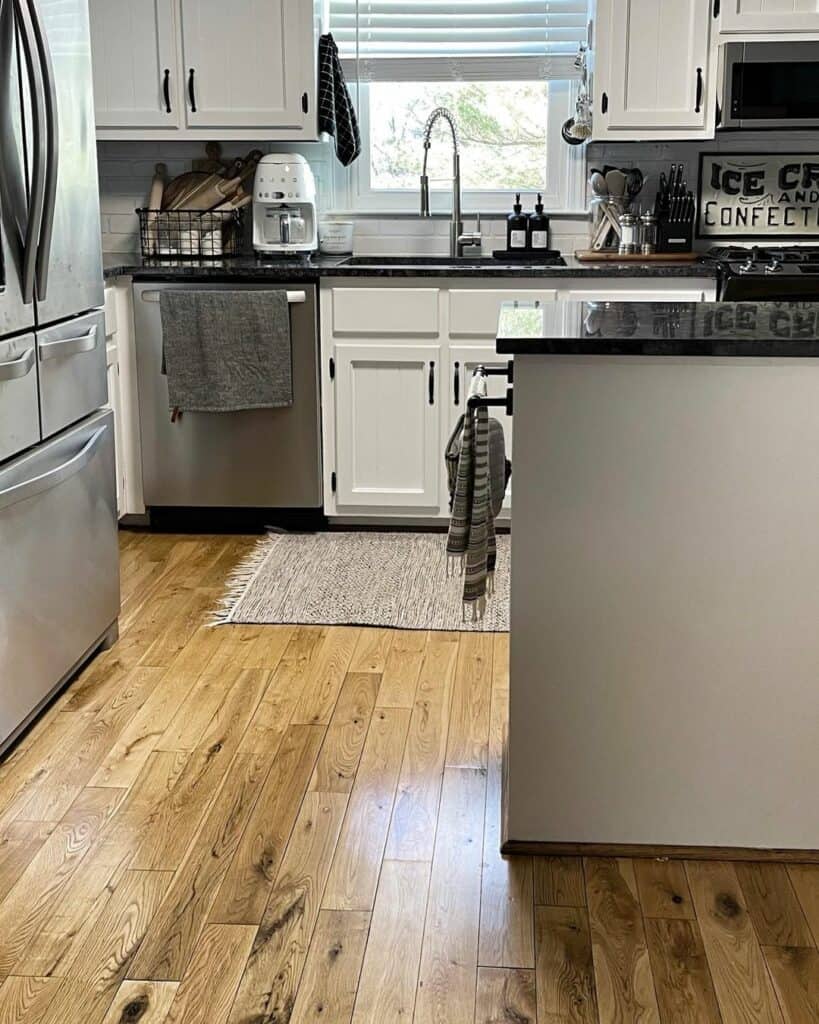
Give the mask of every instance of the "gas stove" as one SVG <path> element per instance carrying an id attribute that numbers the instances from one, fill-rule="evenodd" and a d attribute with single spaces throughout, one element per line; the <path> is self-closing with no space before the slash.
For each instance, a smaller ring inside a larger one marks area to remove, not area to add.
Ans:
<path id="1" fill-rule="evenodd" d="M 721 285 L 720 298 L 725 301 L 757 300 L 762 301 L 819 301 L 819 246 L 804 246 L 760 247 L 720 246 L 710 249 L 706 256 L 707 260 L 717 264 L 720 269 Z"/>

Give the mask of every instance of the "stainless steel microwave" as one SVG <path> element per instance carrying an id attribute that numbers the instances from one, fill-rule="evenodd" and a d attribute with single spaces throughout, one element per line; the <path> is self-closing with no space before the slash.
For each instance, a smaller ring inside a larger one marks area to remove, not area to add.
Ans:
<path id="1" fill-rule="evenodd" d="M 794 42 L 744 42 L 729 43 L 724 47 L 722 88 L 719 129 L 819 129 L 819 42 Z"/>

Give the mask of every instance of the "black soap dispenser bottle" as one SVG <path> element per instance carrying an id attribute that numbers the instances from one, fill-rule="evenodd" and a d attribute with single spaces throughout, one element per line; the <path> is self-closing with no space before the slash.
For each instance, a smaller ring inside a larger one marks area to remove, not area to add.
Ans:
<path id="1" fill-rule="evenodd" d="M 549 249 L 549 231 L 550 221 L 543 211 L 542 195 L 538 194 L 534 213 L 528 217 L 529 241 L 529 248 L 534 251 L 543 251 Z"/>
<path id="2" fill-rule="evenodd" d="M 513 206 L 513 212 L 507 218 L 507 251 L 517 250 L 521 251 L 526 249 L 528 232 L 527 227 L 528 217 L 522 213 L 521 195 L 516 193 L 516 200 Z"/>

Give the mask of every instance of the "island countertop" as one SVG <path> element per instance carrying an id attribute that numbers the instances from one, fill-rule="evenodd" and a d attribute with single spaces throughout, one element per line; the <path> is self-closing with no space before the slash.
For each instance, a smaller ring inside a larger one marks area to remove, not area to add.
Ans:
<path id="1" fill-rule="evenodd" d="M 690 303 L 634 302 L 612 303 L 566 301 L 562 302 L 506 302 L 502 304 L 497 334 L 497 352 L 511 355 L 707 356 L 722 357 L 819 357 L 819 305 L 811 303 Z"/>

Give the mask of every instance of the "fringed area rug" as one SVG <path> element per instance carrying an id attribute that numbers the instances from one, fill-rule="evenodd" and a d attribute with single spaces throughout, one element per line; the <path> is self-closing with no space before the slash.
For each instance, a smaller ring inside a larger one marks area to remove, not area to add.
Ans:
<path id="1" fill-rule="evenodd" d="M 420 533 L 330 532 L 311 535 L 268 535 L 232 575 L 216 618 L 217 623 L 270 624 L 367 625 L 404 629 L 501 632 L 509 630 L 509 584 L 510 536 L 498 535 L 498 557 L 493 596 L 488 599 L 485 617 L 480 621 L 465 620 L 462 599 L 463 578 L 447 575 L 446 538 L 445 534 Z"/>

